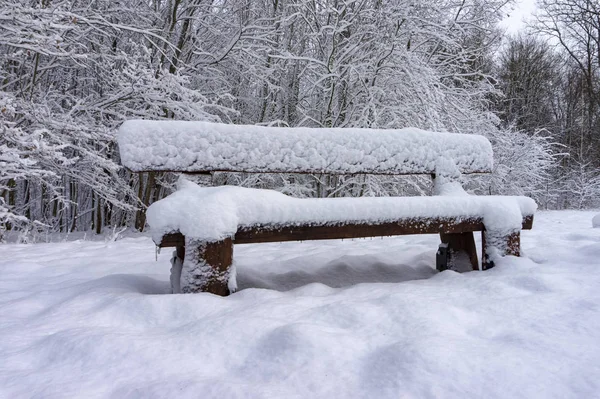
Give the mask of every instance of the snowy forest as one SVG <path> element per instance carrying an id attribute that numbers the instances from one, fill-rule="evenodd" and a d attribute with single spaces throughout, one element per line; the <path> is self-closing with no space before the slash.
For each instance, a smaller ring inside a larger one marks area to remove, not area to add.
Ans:
<path id="1" fill-rule="evenodd" d="M 546 210 L 600 207 L 600 4 L 595 0 L 539 0 L 536 15 L 525 33 L 508 36 L 499 24 L 512 7 L 506 0 L 146 0 L 27 0 L 0 0 L 0 236 L 13 231 L 25 241 L 44 232 L 102 231 L 111 228 L 144 228 L 146 206 L 171 193 L 176 176 L 168 173 L 132 173 L 121 166 L 114 134 L 126 119 L 201 120 L 272 126 L 395 128 L 412 127 L 436 131 L 484 134 L 494 146 L 494 173 L 468 178 L 465 186 L 473 193 L 528 195 Z M 212 183 L 271 188 L 299 197 L 415 195 L 430 191 L 430 180 L 422 177 L 217 174 Z"/>

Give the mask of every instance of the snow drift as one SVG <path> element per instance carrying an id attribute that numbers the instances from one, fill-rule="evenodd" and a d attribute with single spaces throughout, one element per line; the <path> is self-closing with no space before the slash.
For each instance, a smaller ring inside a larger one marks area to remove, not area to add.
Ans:
<path id="1" fill-rule="evenodd" d="M 238 246 L 235 253 L 240 291 L 226 298 L 208 294 L 170 295 L 167 271 L 170 251 L 163 251 L 155 262 L 154 244 L 147 236 L 130 237 L 114 242 L 76 241 L 29 245 L 0 245 L 0 397 L 7 398 L 262 398 L 462 398 L 466 399 L 545 398 L 576 399 L 597 397 L 600 390 L 600 229 L 593 229 L 589 222 L 595 212 L 538 212 L 534 229 L 522 233 L 523 248 L 529 258 L 504 257 L 492 271 L 468 273 L 436 272 L 434 247 L 439 243 L 438 235 L 407 236 L 368 240 L 346 240 L 276 243 Z"/>

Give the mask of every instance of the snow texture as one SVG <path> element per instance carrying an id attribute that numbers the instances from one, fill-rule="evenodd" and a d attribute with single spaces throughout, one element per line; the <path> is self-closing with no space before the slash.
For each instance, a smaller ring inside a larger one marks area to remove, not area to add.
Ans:
<path id="1" fill-rule="evenodd" d="M 191 236 L 185 236 L 185 258 L 183 262 L 180 277 L 180 293 L 194 293 L 207 291 L 207 286 L 213 282 L 218 281 L 227 285 L 230 292 L 235 292 L 237 288 L 235 267 L 230 267 L 225 270 L 217 270 L 206 262 L 198 253 L 204 251 L 208 243 L 203 240 L 199 240 Z M 177 276 L 172 274 L 170 279 L 174 280 Z"/>
<path id="2" fill-rule="evenodd" d="M 200 241 L 215 242 L 234 235 L 239 227 L 266 225 L 280 225 L 301 224 L 318 225 L 347 223 L 378 223 L 415 218 L 482 218 L 487 229 L 507 234 L 521 229 L 523 216 L 535 214 L 537 206 L 533 200 L 527 197 L 458 195 L 425 197 L 371 197 L 349 198 L 293 198 L 273 190 L 255 189 L 230 186 L 202 187 L 182 178 L 177 191 L 165 198 L 152 204 L 147 210 L 147 220 L 152 230 L 153 238 L 158 244 L 164 234 L 176 231 Z M 458 191 L 455 185 L 452 190 Z"/>
<path id="3" fill-rule="evenodd" d="M 123 123 L 119 130 L 118 139 L 122 164 L 133 171 L 161 170 L 195 172 L 206 171 L 286 172 L 345 174 L 365 173 L 380 174 L 403 174 L 434 173 L 438 159 L 450 159 L 462 173 L 490 172 L 492 168 L 492 147 L 487 138 L 477 135 L 436 133 L 413 128 L 386 130 L 347 128 L 288 128 L 222 124 L 205 122 L 131 120 Z"/>
<path id="4" fill-rule="evenodd" d="M 28 245 L 0 244 L 0 398 L 259 398 L 351 398 L 456 398 L 467 399 L 544 398 L 577 399 L 598 397 L 600 386 L 600 229 L 593 229 L 589 222 L 598 211 L 537 212 L 534 230 L 522 232 L 522 247 L 528 258 L 505 257 L 492 269 L 481 273 L 435 272 L 435 249 L 440 242 L 437 234 L 376 239 L 271 243 L 235 246 L 239 291 L 225 298 L 208 294 L 172 295 L 168 275 L 170 251 L 163 251 L 155 262 L 154 243 L 146 236 L 127 237 L 114 242 L 75 241 Z"/>
<path id="5" fill-rule="evenodd" d="M 182 293 L 180 283 L 183 263 L 179 257 L 177 257 L 177 251 L 173 251 L 173 254 L 171 260 L 170 280 L 171 284 L 172 293 L 175 294 Z"/>
<path id="6" fill-rule="evenodd" d="M 596 214 L 592 219 L 592 224 L 594 228 L 600 228 L 600 213 L 598 214 Z"/>

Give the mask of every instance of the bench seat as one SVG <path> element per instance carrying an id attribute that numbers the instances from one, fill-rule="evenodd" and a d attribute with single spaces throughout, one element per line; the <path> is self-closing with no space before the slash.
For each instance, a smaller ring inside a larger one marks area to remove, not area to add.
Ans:
<path id="1" fill-rule="evenodd" d="M 519 231 L 531 228 L 536 205 L 530 198 L 514 196 L 484 196 L 458 195 L 419 197 L 310 198 L 302 199 L 290 197 L 272 190 L 253 189 L 230 186 L 200 187 L 182 178 L 178 191 L 168 197 L 153 204 L 148 210 L 148 220 L 153 229 L 153 239 L 159 247 L 177 247 L 176 256 L 182 264 L 183 290 L 188 292 L 203 291 L 226 294 L 231 290 L 230 281 L 233 277 L 228 267 L 232 264 L 233 244 L 351 238 L 416 234 L 440 234 L 443 242 L 454 242 L 454 250 L 463 250 L 468 253 L 473 269 L 479 269 L 472 232 L 483 231 L 482 269 L 493 267 L 492 248 L 502 254 L 519 255 Z M 215 283 L 212 289 L 207 288 L 206 280 L 219 280 L 221 285 Z M 202 273 L 216 273 L 216 275 L 199 278 Z M 186 282 L 197 284 L 201 287 L 190 287 Z"/>
<path id="2" fill-rule="evenodd" d="M 283 227 L 298 225 L 310 226 L 350 224 L 381 224 L 411 219 L 429 221 L 437 219 L 480 220 L 488 229 L 512 231 L 521 229 L 523 218 L 534 214 L 537 207 L 534 201 L 528 197 L 510 196 L 479 196 L 466 195 L 414 197 L 309 198 L 293 198 L 273 190 L 244 188 L 235 186 L 201 187 L 182 178 L 176 192 L 150 206 L 147 212 L 148 222 L 152 228 L 154 241 L 159 245 L 163 235 L 175 231 L 202 241 L 218 241 L 235 235 L 240 228 L 247 229 L 264 226 Z"/>
<path id="3" fill-rule="evenodd" d="M 263 224 L 252 226 L 240 226 L 232 238 L 234 244 L 250 244 L 272 242 L 315 240 L 346 239 L 419 234 L 453 234 L 480 231 L 485 229 L 482 217 L 457 217 L 455 218 L 412 218 L 402 219 L 381 223 L 354 223 L 342 222 L 322 224 Z M 161 248 L 181 246 L 185 245 L 185 236 L 178 231 L 173 231 L 163 235 L 156 244 Z M 522 230 L 532 230 L 534 215 L 525 215 L 522 220 Z"/>

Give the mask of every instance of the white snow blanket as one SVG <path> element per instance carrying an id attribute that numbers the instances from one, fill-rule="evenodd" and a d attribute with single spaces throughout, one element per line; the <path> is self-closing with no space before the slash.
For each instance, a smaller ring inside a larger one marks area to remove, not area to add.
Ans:
<path id="1" fill-rule="evenodd" d="M 118 140 L 122 164 L 134 172 L 153 170 L 192 172 L 210 171 L 283 172 L 346 174 L 364 173 L 379 174 L 407 174 L 434 173 L 439 159 L 451 159 L 462 173 L 491 172 L 493 155 L 490 142 L 484 136 L 474 135 L 430 132 L 414 128 L 394 130 L 346 128 L 289 128 L 223 124 L 204 122 L 131 120 L 123 123 L 118 132 Z"/>
<path id="2" fill-rule="evenodd" d="M 159 243 L 164 234 L 178 230 L 187 237 L 210 242 L 233 236 L 240 226 L 307 224 L 315 225 L 348 223 L 380 223 L 415 218 L 482 218 L 488 230 L 510 233 L 521 229 L 523 217 L 535 213 L 537 206 L 532 199 L 525 197 L 457 195 L 453 196 L 411 197 L 311 198 L 294 198 L 272 190 L 254 189 L 231 186 L 211 187 L 202 187 L 180 178 L 178 190 L 169 196 L 152 204 L 147 211 L 147 220 L 152 229 L 155 242 Z"/>
<path id="3" fill-rule="evenodd" d="M 600 229 L 592 229 L 590 221 L 598 211 L 538 211 L 535 229 L 522 232 L 522 247 L 527 257 L 504 257 L 486 273 L 435 272 L 435 250 L 440 238 L 433 235 L 391 237 L 381 239 L 296 242 L 241 245 L 235 248 L 239 291 L 226 298 L 208 294 L 172 295 L 167 270 L 171 251 L 163 251 L 155 261 L 154 243 L 140 234 L 113 242 L 81 240 L 59 236 L 50 244 L 0 244 L 0 398 L 97 398 L 208 399 L 219 398 L 286 399 L 443 398 L 478 399 L 589 399 L 598 397 L 600 382 Z"/>

